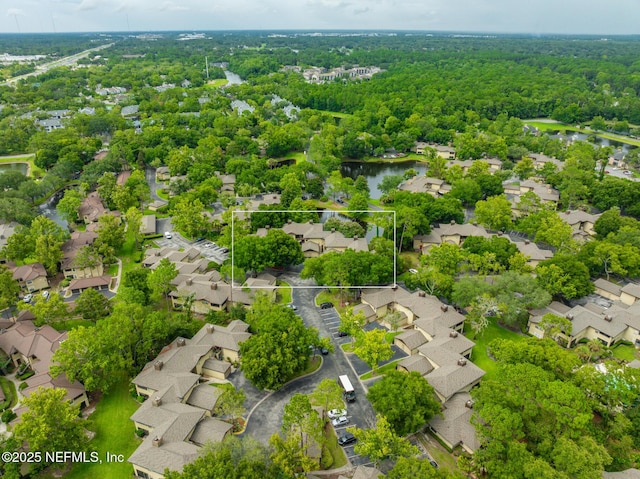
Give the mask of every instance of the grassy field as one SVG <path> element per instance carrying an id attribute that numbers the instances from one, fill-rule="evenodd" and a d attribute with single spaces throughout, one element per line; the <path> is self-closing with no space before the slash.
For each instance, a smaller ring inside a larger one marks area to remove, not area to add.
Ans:
<path id="1" fill-rule="evenodd" d="M 632 345 L 622 344 L 618 344 L 612 348 L 612 350 L 614 357 L 630 362 L 634 360 L 634 359 L 638 359 L 640 355 L 637 353 L 636 348 Z"/>
<path id="2" fill-rule="evenodd" d="M 329 425 L 325 430 L 326 446 L 329 450 L 333 459 L 333 464 L 331 465 L 331 469 L 336 469 L 341 467 L 347 464 L 346 456 L 343 449 L 338 445 L 337 438 L 336 434 L 333 428 Z"/>
<path id="3" fill-rule="evenodd" d="M 15 385 L 13 382 L 3 377 L 0 377 L 0 386 L 6 398 L 12 398 L 8 405 L 7 409 L 11 408 L 16 405 L 17 399 L 17 393 Z"/>
<path id="4" fill-rule="evenodd" d="M 103 463 L 87 464 L 75 464 L 69 474 L 65 475 L 65 479 L 84 479 L 88 478 L 117 479 L 131 477 L 132 473 L 132 466 L 126 461 L 141 442 L 134 434 L 134 424 L 129 418 L 137 409 L 140 405 L 128 394 L 129 383 L 128 379 L 123 379 L 109 394 L 102 397 L 90 419 L 90 429 L 95 431 L 96 435 L 89 445 L 91 449 L 98 451 Z M 125 458 L 123 463 L 113 462 L 107 463 L 105 459 L 107 451 L 111 454 L 121 455 Z"/>
<path id="5" fill-rule="evenodd" d="M 278 280 L 276 284 L 278 287 L 277 291 L 277 295 L 278 303 L 283 304 L 288 304 L 292 302 L 292 288 L 288 283 L 284 281 Z"/>
<path id="6" fill-rule="evenodd" d="M 226 78 L 222 79 L 218 79 L 210 80 L 207 84 L 206 86 L 210 88 L 219 88 L 224 86 L 228 84 L 228 80 Z"/>
<path id="7" fill-rule="evenodd" d="M 301 152 L 291 152 L 282 158 L 287 159 L 294 159 L 296 160 L 296 164 L 306 161 L 305 153 Z"/>
<path id="8" fill-rule="evenodd" d="M 373 372 L 374 371 L 370 371 L 360 376 L 360 380 L 366 380 L 386 374 L 388 371 L 395 370 L 398 362 L 403 359 L 399 359 L 388 363 L 383 366 L 378 368 L 374 377 Z"/>
<path id="9" fill-rule="evenodd" d="M 477 345 L 472 349 L 471 361 L 486 372 L 486 377 L 491 377 L 495 371 L 497 366 L 495 361 L 488 357 L 487 352 L 487 347 L 491 341 L 498 338 L 516 341 L 524 340 L 526 336 L 514 332 L 506 329 L 496 323 L 495 318 L 490 318 L 490 324 L 481 335 L 474 339 L 473 332 L 465 326 L 465 335 L 474 341 Z"/>

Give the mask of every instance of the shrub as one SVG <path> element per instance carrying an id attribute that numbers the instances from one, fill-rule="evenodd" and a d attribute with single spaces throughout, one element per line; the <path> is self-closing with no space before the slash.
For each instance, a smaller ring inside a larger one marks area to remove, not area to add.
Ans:
<path id="1" fill-rule="evenodd" d="M 21 382 L 18 388 L 20 392 L 21 391 L 25 389 L 26 387 L 27 389 L 28 384 L 26 382 L 22 382 L 22 384 Z"/>
<path id="2" fill-rule="evenodd" d="M 328 197 L 325 195 L 323 195 L 319 198 L 321 202 L 325 202 L 328 201 Z"/>
<path id="3" fill-rule="evenodd" d="M 321 469 L 326 470 L 330 469 L 334 462 L 334 459 L 328 447 L 323 447 L 322 450 L 321 458 L 320 463 Z"/>
<path id="4" fill-rule="evenodd" d="M 8 409 L 4 411 L 0 417 L 3 423 L 7 424 L 17 417 L 17 416 L 12 410 Z"/>
<path id="5" fill-rule="evenodd" d="M 29 378 L 33 376 L 36 373 L 32 370 L 27 370 L 27 371 L 21 374 L 16 376 L 18 378 L 16 379 L 24 380 Z"/>
<path id="6" fill-rule="evenodd" d="M 147 431 L 143 430 L 145 429 L 137 428 L 139 429 L 136 429 L 135 433 L 137 437 L 141 438 L 147 435 Z"/>

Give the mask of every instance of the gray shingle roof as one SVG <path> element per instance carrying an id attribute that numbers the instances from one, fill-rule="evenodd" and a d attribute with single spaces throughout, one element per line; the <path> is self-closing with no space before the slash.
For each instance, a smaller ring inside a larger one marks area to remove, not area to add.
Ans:
<path id="1" fill-rule="evenodd" d="M 472 409 L 466 406 L 471 399 L 469 393 L 457 393 L 444 404 L 444 408 L 442 412 L 443 416 L 434 416 L 430 422 L 430 426 L 451 444 L 455 445 L 463 443 L 472 451 L 477 449 L 480 445 L 476 435 L 475 428 L 470 422 L 472 414 Z"/>
<path id="2" fill-rule="evenodd" d="M 204 445 L 207 441 L 218 442 L 222 441 L 230 432 L 233 428 L 232 424 L 226 422 L 215 418 L 207 417 L 197 424 L 193 433 L 190 438 L 191 442 L 200 446 Z"/>

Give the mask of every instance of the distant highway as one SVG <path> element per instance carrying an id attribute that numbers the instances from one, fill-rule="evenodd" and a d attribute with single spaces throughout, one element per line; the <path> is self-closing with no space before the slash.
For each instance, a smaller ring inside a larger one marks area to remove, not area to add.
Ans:
<path id="1" fill-rule="evenodd" d="M 111 43 L 90 49 L 42 65 L 37 66 L 35 71 L 30 73 L 14 77 L 1 84 L 4 85 L 15 85 L 18 81 L 31 76 L 36 76 L 47 71 L 52 68 L 63 66 L 68 66 L 76 63 L 79 59 L 87 57 L 90 53 L 99 51 L 110 47 L 115 43 Z"/>

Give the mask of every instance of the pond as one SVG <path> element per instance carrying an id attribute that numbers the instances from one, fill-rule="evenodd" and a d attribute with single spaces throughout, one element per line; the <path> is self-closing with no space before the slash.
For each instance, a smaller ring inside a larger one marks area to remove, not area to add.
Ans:
<path id="1" fill-rule="evenodd" d="M 18 171 L 25 175 L 27 174 L 28 163 L 24 162 L 13 162 L 11 163 L 0 163 L 0 174 L 9 171 Z"/>
<path id="2" fill-rule="evenodd" d="M 66 230 L 68 229 L 68 223 L 65 219 L 61 217 L 57 210 L 57 205 L 60 200 L 64 194 L 64 189 L 54 194 L 47 202 L 42 204 L 38 207 L 39 209 L 39 213 L 52 220 Z"/>
<path id="3" fill-rule="evenodd" d="M 370 190 L 370 197 L 373 199 L 379 199 L 383 193 L 378 189 L 378 185 L 385 176 L 394 175 L 403 175 L 408 169 L 413 168 L 417 171 L 419 175 L 424 175 L 427 169 L 426 164 L 414 161 L 407 161 L 399 163 L 346 162 L 341 163 L 340 171 L 343 177 L 349 177 L 355 180 L 360 174 L 366 179 Z"/>

